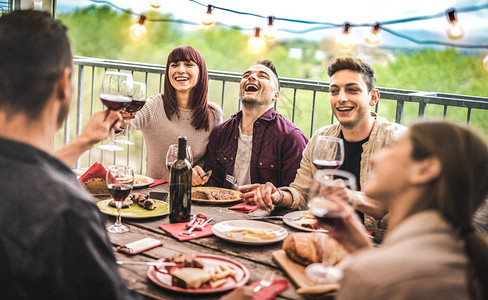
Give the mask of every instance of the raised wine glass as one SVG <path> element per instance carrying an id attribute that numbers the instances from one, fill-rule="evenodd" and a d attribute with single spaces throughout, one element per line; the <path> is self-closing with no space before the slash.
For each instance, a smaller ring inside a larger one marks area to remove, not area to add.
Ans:
<path id="1" fill-rule="evenodd" d="M 108 109 L 118 111 L 126 107 L 131 103 L 133 94 L 133 79 L 131 74 L 118 72 L 106 71 L 103 78 L 100 90 L 100 98 L 102 102 Z M 99 145 L 100 149 L 112 151 L 119 151 L 124 149 L 114 144 L 114 130 L 112 126 L 111 131 L 111 140 L 109 144 Z"/>
<path id="2" fill-rule="evenodd" d="M 343 207 L 328 199 L 329 196 L 344 190 L 344 187 L 350 190 L 356 190 L 356 178 L 352 173 L 341 170 L 325 169 L 317 171 L 314 177 L 314 182 L 310 190 L 310 196 L 308 206 L 312 214 L 317 218 L 319 227 L 321 225 L 333 226 L 340 222 L 345 213 Z M 338 268 L 328 264 L 324 256 L 321 263 L 315 263 L 308 266 L 305 271 L 307 276 L 314 281 L 321 283 L 329 283 L 339 281 L 342 277 L 342 271 Z M 326 233 L 322 237 L 322 244 L 325 246 Z M 322 252 L 326 254 L 327 250 Z"/>
<path id="3" fill-rule="evenodd" d="M 133 85 L 134 91 L 131 103 L 123 110 L 127 113 L 134 113 L 142 109 L 146 102 L 146 87 L 145 83 L 133 81 Z M 135 144 L 127 139 L 131 130 L 131 124 L 129 121 L 124 132 L 124 133 L 120 139 L 115 140 L 116 143 L 127 144 L 132 145 Z"/>
<path id="4" fill-rule="evenodd" d="M 134 173 L 133 169 L 129 166 L 123 165 L 113 165 L 108 167 L 106 178 L 107 187 L 115 203 L 117 209 L 117 213 L 116 222 L 112 225 L 106 228 L 110 233 L 121 233 L 129 231 L 129 227 L 126 226 L 121 223 L 121 209 L 123 202 L 130 193 L 133 187 L 134 181 Z"/>
<path id="5" fill-rule="evenodd" d="M 169 171 L 170 169 L 172 164 L 177 160 L 178 156 L 178 144 L 172 144 L 168 149 L 166 157 L 166 165 L 168 169 Z M 191 163 L 189 164 L 193 165 L 193 160 L 192 155 L 191 146 L 187 145 L 186 148 L 186 159 Z"/>
<path id="6" fill-rule="evenodd" d="M 320 170 L 327 169 L 336 170 L 343 164 L 344 160 L 344 144 L 342 139 L 340 138 L 328 136 L 318 136 L 318 137 L 313 147 L 312 154 L 312 160 L 315 167 Z"/>

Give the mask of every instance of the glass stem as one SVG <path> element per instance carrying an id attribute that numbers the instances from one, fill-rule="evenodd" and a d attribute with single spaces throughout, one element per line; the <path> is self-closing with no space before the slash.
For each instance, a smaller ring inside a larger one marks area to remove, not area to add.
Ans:
<path id="1" fill-rule="evenodd" d="M 122 226 L 121 217 L 121 213 L 122 201 L 114 201 L 116 202 L 117 214 L 115 225 L 117 227 L 118 227 Z"/>
<path id="2" fill-rule="evenodd" d="M 126 127 L 126 129 L 124 133 L 124 140 L 128 140 L 129 138 L 129 134 L 131 130 L 131 125 L 129 122 Z"/>
<path id="3" fill-rule="evenodd" d="M 111 144 L 114 145 L 115 145 L 115 131 L 113 127 L 111 127 L 110 132 L 111 140 Z"/>

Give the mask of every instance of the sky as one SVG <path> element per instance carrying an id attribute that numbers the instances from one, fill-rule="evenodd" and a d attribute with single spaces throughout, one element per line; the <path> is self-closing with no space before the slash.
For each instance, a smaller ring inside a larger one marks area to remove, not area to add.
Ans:
<path id="1" fill-rule="evenodd" d="M 339 1 L 331 0 L 248 0 L 244 1 L 228 0 L 197 0 L 204 5 L 211 4 L 229 9 L 267 16 L 314 21 L 322 21 L 342 24 L 347 21 L 353 23 L 371 23 L 404 18 L 429 15 L 445 12 L 450 8 L 458 8 L 476 5 L 488 4 L 488 0 L 344 0 Z M 478 12 L 456 14 L 465 32 L 465 36 L 458 42 L 463 43 L 471 43 L 485 36 L 488 42 L 488 8 Z M 206 12 L 206 8 L 188 0 L 160 0 L 161 6 L 157 11 L 163 14 L 169 13 L 173 14 L 175 18 L 198 22 L 200 22 Z M 251 34 L 254 27 L 266 27 L 268 20 L 249 16 L 244 16 L 215 9 L 213 13 L 219 22 L 229 25 L 236 25 L 248 29 L 247 33 Z M 445 33 L 448 25 L 446 16 L 432 20 L 412 22 L 389 26 L 395 30 L 425 30 L 440 34 L 439 38 L 445 41 L 449 41 Z M 277 31 L 277 39 L 296 38 L 315 40 L 340 34 L 340 28 L 315 31 L 305 34 L 295 34 Z M 149 4 L 150 0 L 111 0 L 110 2 L 124 9 L 130 9 L 135 13 L 140 14 L 152 9 Z M 58 12 L 65 12 L 70 9 L 96 4 L 89 0 L 58 0 Z M 277 20 L 275 24 L 276 28 L 299 30 L 311 27 L 311 26 Z M 371 29 L 366 27 L 353 29 L 350 34 L 363 36 Z"/>

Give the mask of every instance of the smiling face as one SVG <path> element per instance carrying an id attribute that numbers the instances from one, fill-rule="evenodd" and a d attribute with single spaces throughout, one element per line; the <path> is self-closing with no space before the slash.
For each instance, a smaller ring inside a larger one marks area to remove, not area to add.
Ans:
<path id="1" fill-rule="evenodd" d="M 369 177 L 365 192 L 367 196 L 385 203 L 403 193 L 412 186 L 411 175 L 415 174 L 417 162 L 413 160 L 411 155 L 413 147 L 408 132 L 399 139 L 383 149 L 372 157 L 371 162 L 372 170 Z"/>
<path id="2" fill-rule="evenodd" d="M 361 73 L 345 69 L 337 72 L 330 77 L 330 99 L 332 111 L 343 127 L 348 128 L 353 128 L 360 125 L 362 121 L 369 117 L 370 106 L 374 106 L 377 102 L 379 98 L 379 92 L 375 89 L 369 91 L 366 83 Z"/>
<path id="3" fill-rule="evenodd" d="M 270 106 L 277 100 L 279 95 L 278 86 L 278 82 L 276 76 L 268 67 L 259 64 L 249 68 L 243 75 L 240 84 L 240 99 L 242 102 L 244 107 L 265 106 Z"/>
<path id="4" fill-rule="evenodd" d="M 169 80 L 171 84 L 177 92 L 188 92 L 197 85 L 199 78 L 199 68 L 197 64 L 190 60 L 188 61 L 181 61 L 173 62 L 169 64 L 168 72 Z"/>

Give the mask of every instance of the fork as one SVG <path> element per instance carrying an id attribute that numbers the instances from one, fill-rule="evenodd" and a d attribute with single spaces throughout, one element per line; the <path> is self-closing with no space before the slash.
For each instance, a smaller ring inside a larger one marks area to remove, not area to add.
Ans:
<path id="1" fill-rule="evenodd" d="M 272 284 L 274 279 L 274 275 L 273 271 L 269 270 L 267 270 L 260 282 L 258 286 L 257 286 L 253 289 L 253 293 L 257 293 L 259 291 L 264 287 L 268 287 Z"/>
<path id="2" fill-rule="evenodd" d="M 231 183 L 233 187 L 237 190 L 239 190 L 237 184 L 237 179 L 233 176 L 229 174 L 227 174 L 225 179 L 230 183 Z"/>

